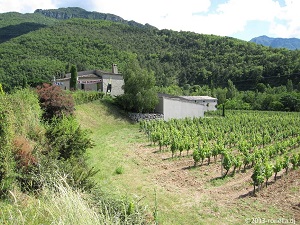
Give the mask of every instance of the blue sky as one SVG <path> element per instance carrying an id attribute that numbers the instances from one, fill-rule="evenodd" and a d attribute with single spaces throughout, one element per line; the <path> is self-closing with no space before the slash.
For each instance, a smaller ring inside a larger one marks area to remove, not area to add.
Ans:
<path id="1" fill-rule="evenodd" d="M 300 9 L 300 0 L 184 0 L 100 0 L 67 0 L 63 1 L 59 0 L 0 0 L 0 13 L 14 11 L 22 13 L 31 13 L 36 9 L 50 9 L 62 7 L 80 7 L 90 11 L 94 11 L 118 15 L 127 20 L 133 20 L 143 24 L 148 23 L 160 29 L 170 29 L 180 31 L 192 31 L 197 33 L 212 34 L 223 36 L 229 36 L 248 41 L 254 37 L 265 35 L 272 37 L 276 37 L 289 38 L 293 37 L 300 38 L 300 18 L 298 10 Z"/>

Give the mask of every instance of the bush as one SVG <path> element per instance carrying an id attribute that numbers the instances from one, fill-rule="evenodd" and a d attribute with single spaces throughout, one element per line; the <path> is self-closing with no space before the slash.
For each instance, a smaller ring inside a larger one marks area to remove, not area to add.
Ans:
<path id="1" fill-rule="evenodd" d="M 87 149 L 93 147 L 93 144 L 91 140 L 88 136 L 88 130 L 82 130 L 77 122 L 74 117 L 70 116 L 68 117 L 64 116 L 61 118 L 54 118 L 47 128 L 46 135 L 50 149 L 56 158 L 61 159 L 69 159 L 73 157 L 80 157 L 85 153 Z"/>
<path id="2" fill-rule="evenodd" d="M 44 84 L 36 89 L 39 96 L 40 105 L 44 112 L 43 113 L 43 118 L 48 121 L 54 118 L 55 117 L 62 118 L 64 114 L 65 115 L 72 115 L 74 112 L 74 101 L 71 95 L 64 91 L 58 86 L 48 84 Z"/>

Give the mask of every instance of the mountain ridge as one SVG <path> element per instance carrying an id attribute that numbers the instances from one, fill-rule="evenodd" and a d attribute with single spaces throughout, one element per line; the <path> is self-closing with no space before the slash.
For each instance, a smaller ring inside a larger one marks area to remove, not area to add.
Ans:
<path id="1" fill-rule="evenodd" d="M 256 37 L 251 39 L 250 42 L 257 43 L 255 44 L 260 44 L 266 46 L 276 48 L 286 48 L 290 50 L 295 50 L 300 49 L 300 39 L 296 38 L 274 38 L 264 35 L 262 36 Z"/>
<path id="2" fill-rule="evenodd" d="M 68 8 L 48 9 L 38 9 L 34 11 L 34 13 L 39 14 L 41 14 L 47 17 L 54 18 L 59 20 L 63 20 L 75 18 L 89 19 L 98 20 L 106 20 L 114 22 L 117 22 L 125 24 L 132 26 L 143 28 L 144 27 L 151 28 L 155 28 L 155 27 L 147 23 L 144 25 L 135 21 L 131 20 L 130 21 L 126 20 L 119 16 L 112 14 L 108 13 L 104 13 L 93 11 L 88 11 L 79 7 L 66 7 Z"/>

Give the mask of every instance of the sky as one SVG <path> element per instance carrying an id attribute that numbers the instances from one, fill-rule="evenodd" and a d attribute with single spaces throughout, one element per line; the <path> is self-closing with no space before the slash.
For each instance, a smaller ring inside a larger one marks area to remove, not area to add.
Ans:
<path id="1" fill-rule="evenodd" d="M 270 37 L 293 38 L 291 37 L 300 38 L 300 0 L 63 0 L 0 0 L 0 13 L 9 12 L 13 11 L 23 13 L 32 13 L 37 9 L 53 9 L 63 7 L 80 7 L 86 10 L 114 14 L 121 17 L 126 20 L 133 20 L 143 24 L 147 23 L 161 29 L 169 29 L 177 31 L 190 31 L 202 34 L 213 34 L 223 36 L 229 36 L 248 41 L 254 37 L 265 35 Z"/>

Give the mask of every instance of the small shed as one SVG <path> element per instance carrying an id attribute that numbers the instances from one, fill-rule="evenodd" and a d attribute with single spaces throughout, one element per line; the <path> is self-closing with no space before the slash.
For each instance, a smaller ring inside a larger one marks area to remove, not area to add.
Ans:
<path id="1" fill-rule="evenodd" d="M 178 96 L 174 96 L 165 94 L 158 94 L 159 99 L 159 103 L 156 108 L 156 112 L 163 114 L 164 120 L 169 120 L 173 118 L 180 119 L 182 119 L 188 117 L 204 117 L 204 113 L 205 109 L 204 105 L 194 102 Z"/>
<path id="2" fill-rule="evenodd" d="M 78 72 L 77 88 L 80 90 L 91 91 L 91 90 L 105 92 L 111 94 L 112 96 L 116 96 L 124 94 L 123 86 L 124 82 L 123 76 L 118 71 L 117 65 L 113 63 L 112 67 L 112 71 L 108 72 L 100 70 L 96 70 L 82 71 Z M 59 86 L 65 90 L 70 90 L 70 85 L 71 73 L 67 73 L 64 78 L 54 79 L 53 83 Z"/>

